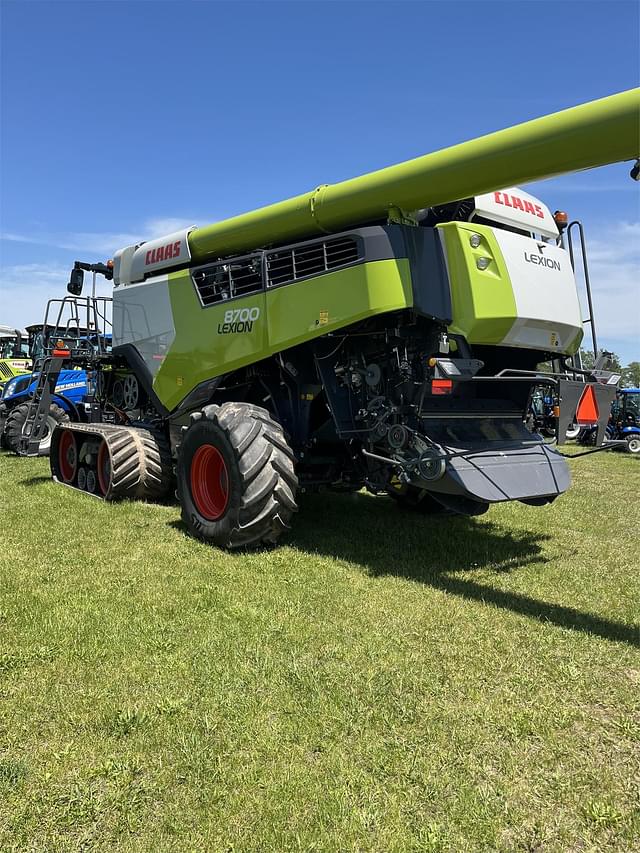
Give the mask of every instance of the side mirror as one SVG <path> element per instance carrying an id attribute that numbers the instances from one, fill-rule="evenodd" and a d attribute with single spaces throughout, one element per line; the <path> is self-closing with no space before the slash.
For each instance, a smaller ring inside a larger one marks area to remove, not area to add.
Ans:
<path id="1" fill-rule="evenodd" d="M 82 293 L 84 278 L 84 271 L 81 269 L 73 268 L 70 275 L 70 280 L 67 286 L 68 292 L 74 295 L 79 295 Z"/>

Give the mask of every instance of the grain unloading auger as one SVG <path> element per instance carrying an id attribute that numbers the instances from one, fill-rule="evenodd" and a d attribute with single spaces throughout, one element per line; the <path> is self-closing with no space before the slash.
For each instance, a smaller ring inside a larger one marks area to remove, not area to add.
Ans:
<path id="1" fill-rule="evenodd" d="M 299 491 L 323 486 L 390 494 L 404 506 L 478 514 L 495 501 L 517 500 L 536 505 L 548 503 L 570 486 L 565 458 L 524 427 L 531 393 L 544 384 L 559 406 L 559 436 L 574 415 L 604 428 L 613 389 L 589 374 L 578 381 L 569 357 L 578 349 L 583 333 L 575 279 L 559 226 L 545 204 L 511 185 L 638 157 L 639 90 L 629 91 L 530 122 L 202 228 L 192 228 L 118 251 L 113 261 L 113 348 L 111 364 L 100 365 L 99 398 L 115 423 L 58 426 L 52 439 L 51 464 L 56 480 L 106 498 L 160 496 L 170 490 L 175 475 L 184 522 L 194 534 L 228 548 L 274 542 L 291 521 Z M 113 398 L 126 378 L 136 403 L 125 407 Z M 555 373 L 540 373 L 538 364 L 551 360 L 560 366 Z M 77 292 L 82 274 L 77 269 L 71 284 Z"/>

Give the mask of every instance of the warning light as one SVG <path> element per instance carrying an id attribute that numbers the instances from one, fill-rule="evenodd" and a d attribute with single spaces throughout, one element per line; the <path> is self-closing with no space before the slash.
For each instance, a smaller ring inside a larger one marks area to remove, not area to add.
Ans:
<path id="1" fill-rule="evenodd" d="M 586 385 L 579 402 L 576 413 L 576 423 L 579 425 L 587 425 L 597 423 L 599 418 L 599 411 L 594 389 L 592 385 Z"/>
<path id="2" fill-rule="evenodd" d="M 52 354 L 53 357 L 62 358 L 67 358 L 69 355 L 69 351 L 68 347 L 63 340 L 59 339 L 56 343 L 53 349 Z"/>
<path id="3" fill-rule="evenodd" d="M 556 210 L 553 215 L 554 220 L 560 232 L 561 232 L 567 227 L 568 223 L 568 217 L 567 213 L 563 211 Z"/>
<path id="4" fill-rule="evenodd" d="M 432 395 L 445 395 L 451 393 L 453 387 L 453 383 L 451 379 L 433 379 L 431 385 Z"/>

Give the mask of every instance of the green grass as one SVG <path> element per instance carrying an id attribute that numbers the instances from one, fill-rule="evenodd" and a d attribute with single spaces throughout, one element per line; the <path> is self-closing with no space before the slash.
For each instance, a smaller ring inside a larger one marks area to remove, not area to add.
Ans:
<path id="1" fill-rule="evenodd" d="M 49 482 L 47 461 L 0 457 L 3 541 L 0 582 L 0 850 L 5 851 L 345 851 L 640 851 L 640 570 L 637 460 L 620 453 L 573 460 L 574 488 L 550 507 L 497 506 L 481 519 L 426 518 L 404 513 L 388 499 L 332 495 L 308 497 L 285 545 L 262 553 L 228 555 L 186 537 L 176 507 L 135 503 L 108 505 Z"/>

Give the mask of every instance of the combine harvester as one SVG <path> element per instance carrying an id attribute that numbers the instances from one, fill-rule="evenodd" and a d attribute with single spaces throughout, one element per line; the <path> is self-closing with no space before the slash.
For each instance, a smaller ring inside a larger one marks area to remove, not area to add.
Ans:
<path id="1" fill-rule="evenodd" d="M 597 423 L 600 445 L 615 388 L 577 370 L 568 358 L 578 350 L 583 331 L 574 273 L 560 236 L 567 218 L 552 216 L 544 204 L 513 185 L 638 157 L 639 90 L 633 90 L 547 116 L 459 145 L 202 228 L 195 227 L 117 251 L 113 263 L 113 347 L 110 364 L 101 364 L 98 403 L 112 406 L 115 377 L 128 376 L 138 395 L 136 421 L 58 425 L 52 436 L 51 465 L 55 480 L 109 500 L 125 497 L 159 498 L 169 493 L 175 476 L 183 518 L 191 533 L 228 549 L 275 542 L 297 512 L 297 492 L 322 487 L 390 494 L 405 506 L 475 515 L 497 502 L 516 500 L 536 506 L 548 504 L 569 487 L 570 475 L 564 457 L 524 427 L 531 395 L 543 385 L 554 398 L 561 442 L 577 411 L 578 423 Z M 36 404 L 23 450 L 33 452 L 40 428 Z M 77 263 L 68 288 L 81 293 L 83 272 Z M 53 379 L 65 352 L 52 354 L 48 369 Z M 541 374 L 538 364 L 552 360 L 560 369 Z"/>
<path id="2" fill-rule="evenodd" d="M 27 334 L 26 330 L 15 329 L 9 326 L 0 325 L 0 392 L 6 383 L 14 378 L 30 371 L 31 367 L 31 361 L 28 353 L 27 340 Z"/>

